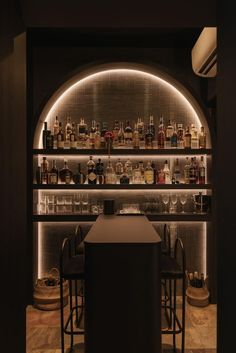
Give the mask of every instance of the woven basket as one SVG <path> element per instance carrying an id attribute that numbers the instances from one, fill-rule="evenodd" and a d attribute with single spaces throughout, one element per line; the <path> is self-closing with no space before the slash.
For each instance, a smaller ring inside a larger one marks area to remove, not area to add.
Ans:
<path id="1" fill-rule="evenodd" d="M 209 303 L 209 292 L 206 285 L 200 288 L 197 288 L 190 285 L 190 286 L 187 287 L 186 292 L 187 300 L 190 305 L 201 307 L 207 306 Z"/>
<path id="2" fill-rule="evenodd" d="M 38 278 L 34 287 L 33 299 L 34 303 L 34 307 L 41 310 L 55 310 L 60 308 L 60 281 L 59 272 L 57 268 L 53 268 L 49 271 L 48 276 L 39 279 Z M 69 292 L 68 281 L 63 280 L 63 306 L 67 305 Z"/>

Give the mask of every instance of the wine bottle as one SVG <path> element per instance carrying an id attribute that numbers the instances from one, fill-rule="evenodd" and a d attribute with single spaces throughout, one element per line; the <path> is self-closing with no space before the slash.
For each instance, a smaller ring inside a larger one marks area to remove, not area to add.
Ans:
<path id="1" fill-rule="evenodd" d="M 56 160 L 53 160 L 52 168 L 51 169 L 49 173 L 49 184 L 58 184 L 58 170 L 56 166 Z"/>
<path id="2" fill-rule="evenodd" d="M 73 182 L 76 184 L 84 184 L 86 179 L 86 178 L 85 174 L 81 172 L 81 165 L 82 164 L 78 163 L 78 169 L 77 173 L 73 175 Z"/>
<path id="3" fill-rule="evenodd" d="M 71 170 L 69 168 L 66 160 L 65 159 L 64 164 L 63 168 L 59 171 L 59 178 L 62 183 L 70 184 L 73 176 L 73 174 Z"/>

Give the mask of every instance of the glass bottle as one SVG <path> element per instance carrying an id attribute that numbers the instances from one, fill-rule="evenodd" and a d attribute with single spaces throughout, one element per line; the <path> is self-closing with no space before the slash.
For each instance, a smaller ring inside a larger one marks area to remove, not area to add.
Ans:
<path id="1" fill-rule="evenodd" d="M 190 149 L 191 147 L 191 134 L 189 130 L 189 127 L 187 127 L 185 132 L 184 139 L 184 145 L 185 149 Z"/>
<path id="2" fill-rule="evenodd" d="M 78 138 L 77 147 L 80 148 L 85 148 L 86 135 L 87 129 L 87 124 L 85 123 L 84 118 L 80 118 L 80 122 L 81 123 L 77 124 L 77 132 Z"/>
<path id="3" fill-rule="evenodd" d="M 196 184 L 196 167 L 194 163 L 194 159 L 195 158 L 191 157 L 191 161 L 189 169 L 189 183 L 192 184 Z"/>
<path id="4" fill-rule="evenodd" d="M 92 120 L 91 126 L 89 134 L 89 148 L 94 149 L 95 147 L 95 138 L 96 128 L 96 124 L 95 120 Z"/>
<path id="5" fill-rule="evenodd" d="M 72 149 L 76 149 L 77 147 L 77 141 L 75 129 L 75 125 L 76 124 L 72 123 L 72 127 L 70 135 L 70 148 Z"/>
<path id="6" fill-rule="evenodd" d="M 153 148 L 153 144 L 154 136 L 150 128 L 150 127 L 149 125 L 146 133 L 145 136 L 145 148 L 147 149 L 151 149 Z"/>
<path id="7" fill-rule="evenodd" d="M 120 128 L 118 134 L 118 146 L 120 147 L 124 147 L 124 133 L 123 122 L 120 122 Z"/>
<path id="8" fill-rule="evenodd" d="M 120 128 L 119 125 L 119 121 L 117 120 L 115 120 L 114 126 L 112 131 L 113 133 L 113 147 L 116 148 L 118 147 L 118 133 Z"/>
<path id="9" fill-rule="evenodd" d="M 96 172 L 95 163 L 92 156 L 91 157 L 90 155 L 89 160 L 87 163 L 87 172 L 88 184 L 96 184 L 97 178 Z"/>
<path id="10" fill-rule="evenodd" d="M 101 148 L 104 149 L 106 148 L 106 144 L 105 135 L 108 130 L 108 127 L 107 122 L 102 122 L 101 134 L 100 145 Z"/>
<path id="11" fill-rule="evenodd" d="M 124 172 L 122 174 L 120 178 L 120 184 L 129 184 L 130 182 L 130 178 L 126 171 L 124 169 Z"/>
<path id="12" fill-rule="evenodd" d="M 42 134 L 43 144 L 43 149 L 51 149 L 53 147 L 52 140 L 53 136 L 51 136 L 51 132 L 52 131 L 48 130 L 47 126 L 47 122 L 45 120 L 44 125 L 44 129 Z"/>
<path id="13" fill-rule="evenodd" d="M 133 134 L 133 148 L 135 149 L 139 149 L 139 145 L 140 137 L 139 132 L 137 126 L 137 124 L 135 124 Z"/>
<path id="14" fill-rule="evenodd" d="M 110 159 L 109 157 L 107 168 L 106 166 L 105 180 L 106 184 L 116 184 L 116 175 Z"/>
<path id="15" fill-rule="evenodd" d="M 173 174 L 172 183 L 179 184 L 181 181 L 181 172 L 179 164 L 179 160 L 177 157 L 174 164 Z"/>
<path id="16" fill-rule="evenodd" d="M 64 149 L 64 136 L 62 127 L 62 123 L 60 121 L 59 123 L 59 131 L 57 135 L 57 148 L 60 149 Z"/>
<path id="17" fill-rule="evenodd" d="M 42 184 L 42 175 L 41 168 L 40 164 L 37 168 L 36 173 L 36 183 L 38 184 Z"/>
<path id="18" fill-rule="evenodd" d="M 64 137 L 65 135 L 64 144 L 64 149 L 69 149 L 70 147 L 70 135 L 72 131 L 72 128 L 71 117 L 67 117 L 67 121 L 65 127 L 65 133 Z"/>
<path id="19" fill-rule="evenodd" d="M 204 158 L 205 157 L 201 156 L 199 166 L 199 184 L 205 184 L 206 182 L 206 169 L 204 163 Z"/>
<path id="20" fill-rule="evenodd" d="M 144 184 L 145 183 L 144 174 L 144 168 L 143 161 L 139 161 L 139 167 L 141 175 L 141 184 Z"/>
<path id="21" fill-rule="evenodd" d="M 73 175 L 73 182 L 76 184 L 84 184 L 86 180 L 86 177 L 84 173 L 82 173 L 81 168 L 81 163 L 78 163 L 78 166 L 77 173 Z"/>
<path id="22" fill-rule="evenodd" d="M 57 149 L 57 136 L 59 132 L 59 121 L 57 116 L 56 115 L 53 127 L 53 148 L 56 149 Z"/>
<path id="23" fill-rule="evenodd" d="M 163 149 L 165 144 L 165 136 L 164 123 L 163 116 L 161 116 L 160 119 L 160 123 L 159 123 L 157 139 L 158 143 L 158 147 L 159 149 Z"/>
<path id="24" fill-rule="evenodd" d="M 124 169 L 123 167 L 123 163 L 121 161 L 119 157 L 118 160 L 115 166 L 115 171 L 117 179 L 117 182 L 120 183 L 120 178 L 123 173 Z"/>
<path id="25" fill-rule="evenodd" d="M 169 161 L 165 160 L 163 171 L 165 175 L 165 184 L 171 184 L 171 174 L 170 169 L 168 163 L 168 162 Z"/>
<path id="26" fill-rule="evenodd" d="M 126 125 L 124 131 L 124 139 L 126 148 L 128 148 L 132 147 L 133 134 L 133 130 L 131 126 L 130 127 L 130 123 L 128 119 L 126 122 Z"/>
<path id="27" fill-rule="evenodd" d="M 174 128 L 172 124 L 171 125 L 171 121 L 170 118 L 166 129 L 165 144 L 165 148 L 170 148 L 171 146 L 171 138 L 173 134 L 174 130 Z"/>
<path id="28" fill-rule="evenodd" d="M 97 149 L 101 148 L 101 135 L 99 127 L 99 124 L 97 124 L 96 127 L 95 136 L 95 140 L 94 145 L 95 149 Z"/>
<path id="29" fill-rule="evenodd" d="M 190 182 L 190 178 L 189 174 L 190 170 L 190 164 L 189 157 L 186 157 L 186 162 L 184 168 L 184 180 L 185 184 L 189 184 Z"/>
<path id="30" fill-rule="evenodd" d="M 46 157 L 43 157 L 43 159 L 41 163 L 41 178 L 42 184 L 48 184 L 48 180 L 49 168 L 49 164 Z"/>
<path id="31" fill-rule="evenodd" d="M 204 149 L 206 148 L 206 133 L 204 127 L 205 126 L 201 126 L 200 132 L 198 137 L 199 139 L 199 148 Z"/>
<path id="32" fill-rule="evenodd" d="M 97 164 L 96 162 L 96 167 L 97 183 L 99 184 L 103 184 L 105 183 L 104 170 L 103 161 L 102 163 L 100 158 L 99 157 Z"/>
<path id="33" fill-rule="evenodd" d="M 191 148 L 194 149 L 198 149 L 199 147 L 199 143 L 198 132 L 195 126 L 195 124 L 191 124 L 191 130 L 190 128 L 191 138 Z"/>
<path id="34" fill-rule="evenodd" d="M 59 170 L 59 178 L 62 183 L 70 184 L 73 176 L 73 174 L 71 170 L 69 168 L 66 160 L 65 159 L 63 168 Z"/>
<path id="35" fill-rule="evenodd" d="M 144 141 L 144 123 L 141 118 L 138 118 L 137 124 L 137 128 L 139 133 L 139 139 L 140 141 Z"/>
<path id="36" fill-rule="evenodd" d="M 136 165 L 134 169 L 133 170 L 133 174 L 132 183 L 135 184 L 142 184 L 142 176 L 141 171 L 139 167 L 139 165 L 137 162 Z"/>
<path id="37" fill-rule="evenodd" d="M 176 128 L 176 123 L 173 123 L 173 132 L 171 138 L 171 148 L 177 148 L 177 140 L 178 140 Z"/>
<path id="38" fill-rule="evenodd" d="M 156 133 L 155 128 L 153 116 L 151 115 L 149 118 L 149 129 L 151 132 L 153 136 L 154 141 L 156 137 Z"/>
<path id="39" fill-rule="evenodd" d="M 157 170 L 155 166 L 155 164 L 152 160 L 151 162 L 151 166 L 153 170 L 154 176 L 154 180 L 153 184 L 156 184 L 157 178 Z"/>
<path id="40" fill-rule="evenodd" d="M 183 125 L 182 123 L 178 123 L 177 128 L 178 126 L 177 133 L 177 148 L 184 148 L 184 132 Z"/>
<path id="41" fill-rule="evenodd" d="M 162 168 L 158 171 L 158 184 L 165 184 L 165 174 Z"/>
<path id="42" fill-rule="evenodd" d="M 49 173 L 49 184 L 58 184 L 58 169 L 56 165 L 56 160 L 53 160 L 52 168 L 51 169 Z"/>
<path id="43" fill-rule="evenodd" d="M 132 163 L 129 158 L 128 158 L 124 165 L 124 172 L 130 177 L 128 178 L 132 178 Z"/>
<path id="44" fill-rule="evenodd" d="M 149 161 L 148 160 L 147 165 L 145 169 L 144 174 L 145 183 L 148 184 L 153 184 L 154 182 L 154 172 L 152 167 L 151 166 L 151 162 Z"/>

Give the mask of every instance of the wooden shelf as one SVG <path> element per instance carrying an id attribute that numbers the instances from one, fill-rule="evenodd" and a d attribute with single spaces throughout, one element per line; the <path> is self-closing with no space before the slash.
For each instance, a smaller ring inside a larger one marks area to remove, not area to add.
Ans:
<path id="1" fill-rule="evenodd" d="M 68 190 L 112 190 L 150 190 L 148 189 L 157 190 L 196 190 L 194 189 L 200 190 L 211 189 L 211 184 L 154 184 L 149 185 L 143 184 L 81 184 L 83 185 L 77 184 L 41 184 L 43 185 L 37 184 L 33 184 L 33 189 L 44 190 L 63 190 L 61 189 Z"/>
<path id="2" fill-rule="evenodd" d="M 170 149 L 149 149 L 151 150 L 145 149 L 111 149 L 111 155 L 157 155 L 155 156 L 162 155 L 208 155 L 212 154 L 212 149 L 177 149 L 174 148 Z M 84 155 L 108 155 L 108 149 L 75 149 L 77 150 L 69 149 L 62 149 L 64 150 L 52 149 L 48 150 L 42 149 L 33 149 L 33 155 L 73 155 L 77 156 Z"/>
<path id="3" fill-rule="evenodd" d="M 146 215 L 149 220 L 153 222 L 157 221 L 158 222 L 178 221 L 183 222 L 206 222 L 211 221 L 211 214 L 187 214 L 189 213 L 183 214 L 165 214 L 161 213 L 163 214 L 148 214 Z M 83 215 L 79 214 L 63 215 L 57 215 L 53 214 L 55 215 L 34 215 L 33 217 L 33 221 L 36 222 L 92 222 L 96 221 L 97 217 L 97 215 Z M 126 215 L 118 215 L 122 217 Z"/>

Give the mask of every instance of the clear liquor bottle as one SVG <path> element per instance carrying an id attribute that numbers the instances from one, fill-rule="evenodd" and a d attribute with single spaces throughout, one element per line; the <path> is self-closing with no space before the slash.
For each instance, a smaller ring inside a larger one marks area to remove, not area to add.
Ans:
<path id="1" fill-rule="evenodd" d="M 95 163 L 93 159 L 93 156 L 91 156 L 90 155 L 89 160 L 87 163 L 87 172 L 88 184 L 96 184 L 97 178 L 96 170 L 95 165 Z"/>
<path id="2" fill-rule="evenodd" d="M 127 174 L 131 180 L 132 176 L 132 163 L 130 159 L 128 158 L 124 165 L 124 172 L 127 173 Z"/>
<path id="3" fill-rule="evenodd" d="M 57 136 L 59 132 L 59 123 L 58 116 L 56 116 L 55 119 L 53 127 L 53 148 L 56 149 L 57 149 Z"/>
<path id="4" fill-rule="evenodd" d="M 190 128 L 191 138 L 191 148 L 194 149 L 198 149 L 199 147 L 199 143 L 198 132 L 195 126 L 195 124 L 191 124 L 191 130 Z"/>
<path id="5" fill-rule="evenodd" d="M 64 164 L 63 168 L 59 170 L 59 178 L 62 183 L 70 184 L 71 182 L 73 177 L 73 173 L 72 172 L 69 168 L 66 160 L 64 160 Z"/>
<path id="6" fill-rule="evenodd" d="M 122 163 L 120 158 L 118 158 L 118 160 L 115 166 L 115 170 L 117 181 L 119 184 L 120 182 L 121 175 L 122 175 L 124 170 L 123 163 Z"/>
<path id="7" fill-rule="evenodd" d="M 158 147 L 159 149 L 163 149 L 164 147 L 165 141 L 165 137 L 164 120 L 162 115 L 160 118 L 160 121 L 158 129 L 157 139 L 158 143 Z"/>
<path id="8" fill-rule="evenodd" d="M 149 161 L 148 160 L 147 165 L 145 169 L 144 174 L 145 183 L 148 184 L 153 184 L 154 182 L 154 172 L 152 167 L 151 166 L 151 162 Z"/>
<path id="9" fill-rule="evenodd" d="M 116 184 L 116 175 L 110 159 L 109 157 L 108 163 L 106 168 L 105 179 L 106 184 Z"/>
<path id="10" fill-rule="evenodd" d="M 185 132 L 184 139 L 184 145 L 185 149 L 191 149 L 191 134 L 189 130 L 189 127 L 187 127 Z"/>
<path id="11" fill-rule="evenodd" d="M 179 159 L 177 158 L 176 157 L 173 170 L 173 174 L 172 183 L 178 184 L 181 183 L 181 170 L 179 164 Z"/>
<path id="12" fill-rule="evenodd" d="M 95 140 L 94 145 L 95 149 L 100 149 L 101 147 L 101 135 L 99 125 L 98 123 L 96 126 L 95 136 Z"/>
<path id="13" fill-rule="evenodd" d="M 199 148 L 204 149 L 206 148 L 206 133 L 204 127 L 205 126 L 201 126 L 200 132 L 198 137 L 199 139 Z"/>
<path id="14" fill-rule="evenodd" d="M 143 161 L 139 161 L 139 167 L 141 175 L 141 184 L 144 184 L 145 183 L 144 174 L 144 166 Z"/>
<path id="15" fill-rule="evenodd" d="M 177 128 L 178 126 L 177 133 L 177 148 L 181 148 L 180 149 L 184 148 L 184 132 L 183 125 L 182 123 L 178 123 Z"/>
<path id="16" fill-rule="evenodd" d="M 134 169 L 133 170 L 133 174 L 132 183 L 135 184 L 142 184 L 142 176 L 141 171 L 139 167 L 139 165 L 137 162 L 136 165 Z"/>
<path id="17" fill-rule="evenodd" d="M 201 156 L 199 166 L 199 184 L 205 184 L 206 182 L 206 169 L 204 163 L 204 158 L 205 157 Z"/>
<path id="18" fill-rule="evenodd" d="M 171 174 L 170 169 L 168 163 L 168 162 L 169 161 L 165 160 L 163 171 L 165 176 L 165 184 L 169 184 L 173 183 L 171 181 Z"/>
<path id="19" fill-rule="evenodd" d="M 139 133 L 137 126 L 137 124 L 135 124 L 133 134 L 133 148 L 135 149 L 139 149 L 140 136 Z"/>
<path id="20" fill-rule="evenodd" d="M 171 138 L 173 134 L 174 130 L 174 128 L 172 124 L 170 118 L 168 124 L 166 128 L 165 144 L 165 148 L 170 148 L 171 146 Z"/>
<path id="21" fill-rule="evenodd" d="M 70 135 L 72 131 L 72 126 L 71 117 L 67 117 L 67 121 L 65 127 L 65 134 L 64 145 L 64 149 L 69 149 L 70 147 Z"/>
<path id="22" fill-rule="evenodd" d="M 70 135 L 70 148 L 72 149 L 76 149 L 77 147 L 77 141 L 75 127 L 75 123 L 72 123 L 72 127 Z"/>
<path id="23" fill-rule="evenodd" d="M 124 148 L 124 133 L 123 122 L 120 122 L 120 128 L 118 134 L 118 147 L 122 148 L 123 146 Z"/>
<path id="24" fill-rule="evenodd" d="M 87 125 L 84 120 L 84 118 L 81 118 L 79 124 L 77 124 L 77 132 L 78 138 L 77 147 L 83 149 L 81 148 L 85 148 L 86 137 L 87 129 Z"/>
<path id="25" fill-rule="evenodd" d="M 144 141 L 144 123 L 141 118 L 138 118 L 137 124 L 137 128 L 139 133 L 139 139 L 140 141 Z"/>
<path id="26" fill-rule="evenodd" d="M 112 131 L 113 133 L 113 147 L 116 148 L 118 147 L 118 135 L 120 127 L 119 126 L 119 121 L 117 120 L 115 120 L 114 126 Z"/>
<path id="27" fill-rule="evenodd" d="M 56 160 L 53 160 L 52 167 L 49 173 L 49 178 L 48 176 L 49 184 L 58 184 L 58 169 L 56 165 Z"/>
<path id="28" fill-rule="evenodd" d="M 189 176 L 190 170 L 190 164 L 189 157 L 186 157 L 186 162 L 184 168 L 184 180 L 185 184 L 189 184 L 190 182 L 190 174 Z"/>

